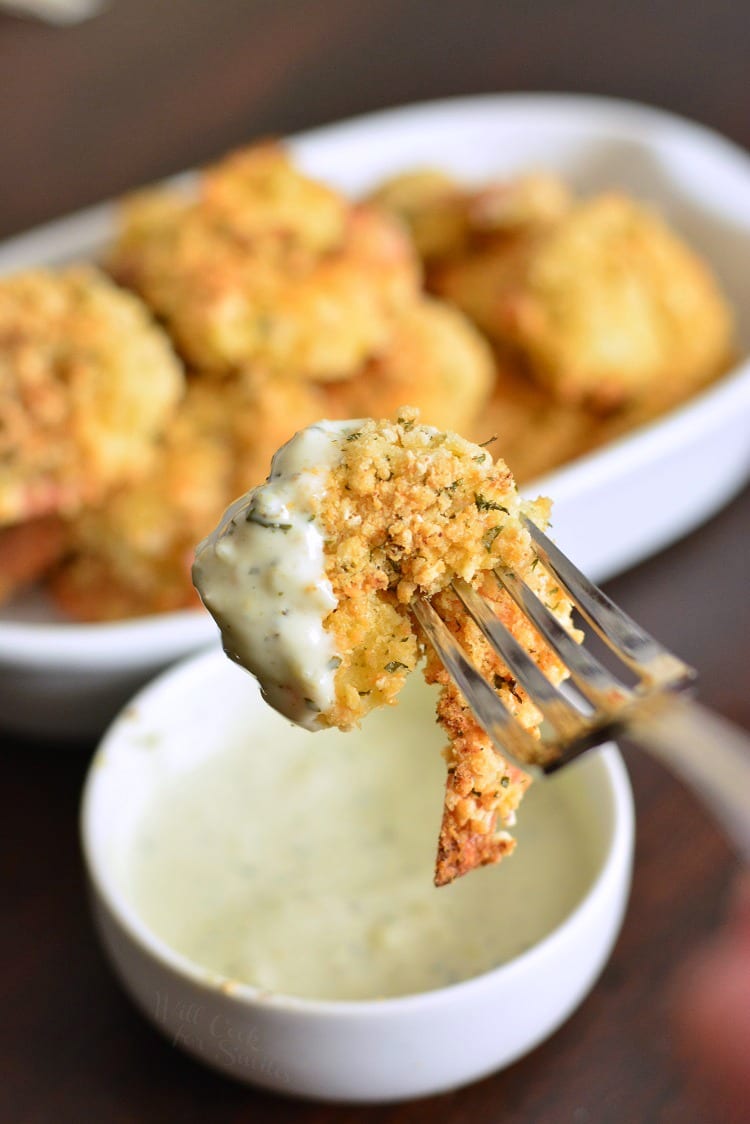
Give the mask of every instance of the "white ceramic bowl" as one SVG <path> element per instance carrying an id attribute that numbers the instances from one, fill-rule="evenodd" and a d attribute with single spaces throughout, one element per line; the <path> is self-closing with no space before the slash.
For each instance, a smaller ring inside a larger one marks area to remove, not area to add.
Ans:
<path id="1" fill-rule="evenodd" d="M 735 307 L 743 358 L 750 339 L 750 307 L 746 277 L 750 246 L 750 157 L 730 142 L 700 126 L 648 107 L 605 99 L 555 95 L 499 95 L 442 102 L 388 111 L 320 129 L 290 141 L 304 168 L 356 196 L 395 171 L 420 164 L 439 165 L 471 181 L 539 166 L 557 170 L 584 193 L 617 186 L 655 204 L 713 265 Z M 743 360 L 733 373 L 674 413 L 528 486 L 529 495 L 541 491 L 554 498 L 554 533 L 559 543 L 595 581 L 609 578 L 700 524 L 742 487 L 750 471 L 750 365 Z M 214 640 L 215 630 L 207 616 L 196 611 L 113 625 L 73 626 L 54 619 L 47 604 L 32 597 L 0 614 L 0 725 L 20 732 L 72 738 L 97 735 L 127 697 L 158 668 Z M 114 208 L 108 204 L 44 227 L 0 246 L 0 272 L 97 254 L 112 236 Z"/>
<path id="2" fill-rule="evenodd" d="M 372 1102 L 413 1098 L 454 1088 L 509 1064 L 555 1031 L 587 994 L 604 965 L 620 927 L 629 887 L 634 828 L 630 787 L 622 760 L 614 747 L 592 753 L 563 778 L 575 786 L 575 812 L 584 820 L 593 875 L 569 916 L 528 951 L 500 967 L 461 983 L 419 994 L 371 1001 L 316 1001 L 269 993 L 216 976 L 176 953 L 146 926 L 133 904 L 126 871 L 140 816 L 158 782 L 161 787 L 196 758 L 202 761 L 221 743 L 224 732 L 240 728 L 252 731 L 253 716 L 263 705 L 251 679 L 216 652 L 184 662 L 143 691 L 109 730 L 92 764 L 83 800 L 82 834 L 96 924 L 113 967 L 138 1007 L 176 1045 L 236 1079 L 294 1095 L 330 1100 Z M 425 722 L 432 722 L 431 699 L 425 691 Z M 398 738 L 398 708 L 387 713 Z"/>

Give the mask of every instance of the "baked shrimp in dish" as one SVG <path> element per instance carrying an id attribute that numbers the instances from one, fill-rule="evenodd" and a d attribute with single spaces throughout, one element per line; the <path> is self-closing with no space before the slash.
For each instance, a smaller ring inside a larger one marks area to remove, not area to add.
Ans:
<path id="1" fill-rule="evenodd" d="M 148 477 L 116 491 L 104 505 L 81 512 L 67 527 L 68 556 L 49 581 L 53 597 L 65 612 L 79 621 L 111 620 L 191 607 L 198 601 L 189 575 L 195 543 L 211 529 L 220 513 L 248 481 L 261 482 L 273 452 L 295 430 L 320 417 L 322 398 L 313 384 L 267 377 L 255 371 L 240 372 L 219 394 L 213 384 L 191 379 L 187 394 L 160 445 Z"/>
<path id="2" fill-rule="evenodd" d="M 370 197 L 406 223 L 424 266 L 427 289 L 463 310 L 494 346 L 501 376 L 495 391 L 499 406 L 503 395 L 526 429 L 528 443 L 544 444 L 533 428 L 540 411 L 558 420 L 565 431 L 581 430 L 586 437 L 579 446 L 572 445 L 563 459 L 569 459 L 681 402 L 726 370 L 734 355 L 734 333 L 730 308 L 708 265 L 656 211 L 622 193 L 611 192 L 578 199 L 558 176 L 540 171 L 478 185 L 462 184 L 436 169 L 418 169 L 387 180 Z M 545 471 L 561 461 L 553 452 L 532 458 L 537 471 Z M 531 409 L 514 410 L 515 390 Z M 609 425 L 613 413 L 622 414 L 622 424 Z M 550 409 L 535 392 L 547 397 Z"/>
<path id="3" fill-rule="evenodd" d="M 78 266 L 59 271 L 34 270 L 0 279 L 0 526 L 54 514 L 68 514 L 87 504 L 99 502 L 116 486 L 146 473 L 157 439 L 171 417 L 184 389 L 183 371 L 168 340 L 139 299 L 117 287 L 96 268 Z"/>
<path id="4" fill-rule="evenodd" d="M 103 505 L 90 507 L 67 522 L 68 555 L 51 580 L 54 598 L 69 615 L 82 620 L 114 619 L 188 607 L 196 601 L 188 570 L 194 544 L 210 530 L 227 504 L 240 492 L 263 481 L 273 453 L 297 431 L 323 416 L 338 418 L 393 409 L 409 392 L 431 422 L 444 425 L 458 421 L 469 426 L 486 400 L 492 378 L 492 361 L 486 344 L 467 320 L 455 310 L 423 297 L 403 316 L 386 355 L 368 364 L 351 379 L 325 384 L 289 377 L 258 367 L 241 368 L 221 383 L 191 377 L 186 398 L 160 442 L 147 477 L 118 489 Z"/>
<path id="5" fill-rule="evenodd" d="M 355 416 L 378 417 L 392 415 L 406 399 L 417 406 L 425 422 L 440 428 L 466 429 L 476 423 L 487 401 L 494 379 L 494 359 L 485 340 L 463 314 L 443 302 L 424 296 L 412 305 L 399 319 L 387 350 L 380 356 L 371 360 L 353 377 L 327 386 L 328 417 L 343 418 Z"/>
<path id="6" fill-rule="evenodd" d="M 435 290 L 461 308 L 501 348 L 558 402 L 584 405 L 603 412 L 648 400 L 666 406 L 693 392 L 725 369 L 731 357 L 732 320 L 726 303 L 709 269 L 654 212 L 622 195 L 609 194 L 576 204 L 563 218 L 503 247 L 486 249 L 444 266 L 434 278 Z"/>
<path id="7" fill-rule="evenodd" d="M 559 178 L 548 173 L 534 172 L 508 180 L 496 180 L 475 188 L 465 186 L 438 169 L 425 168 L 403 173 L 385 182 L 370 196 L 371 200 L 399 217 L 406 225 L 427 271 L 428 284 L 431 268 L 444 262 L 464 257 L 474 251 L 491 246 L 507 246 L 509 241 L 555 222 L 568 211 L 572 203 L 571 192 Z"/>
<path id="8" fill-rule="evenodd" d="M 189 365 L 204 373 L 224 376 L 242 365 L 257 364 L 301 378 L 328 380 L 346 376 L 384 348 L 400 310 L 416 298 L 421 281 L 418 259 L 401 225 L 384 212 L 366 205 L 353 206 L 330 188 L 301 174 L 280 145 L 267 143 L 234 153 L 204 172 L 193 195 L 167 189 L 149 190 L 133 197 L 122 209 L 120 235 L 108 258 L 109 269 L 121 283 L 136 290 L 164 322 Z"/>

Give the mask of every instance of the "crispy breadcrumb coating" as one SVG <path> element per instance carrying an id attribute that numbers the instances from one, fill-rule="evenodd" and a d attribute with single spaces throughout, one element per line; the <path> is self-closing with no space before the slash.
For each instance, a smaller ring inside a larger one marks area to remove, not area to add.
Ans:
<path id="1" fill-rule="evenodd" d="M 191 607 L 199 603 L 189 575 L 195 546 L 238 492 L 264 478 L 274 450 L 295 431 L 319 417 L 323 398 L 315 385 L 270 377 L 248 369 L 220 389 L 199 379 L 190 382 L 186 396 L 159 449 L 148 477 L 113 494 L 104 506 L 85 511 L 69 524 L 67 533 L 69 556 L 51 580 L 52 595 L 63 609 L 77 619 L 90 621 L 116 619 Z"/>
<path id="2" fill-rule="evenodd" d="M 436 169 L 417 169 L 386 181 L 371 197 L 406 221 L 424 265 L 427 289 L 462 309 L 493 343 L 497 374 L 491 397 L 478 418 L 458 428 L 470 435 L 497 431 L 505 457 L 518 480 L 524 482 L 600 446 L 663 414 L 728 369 L 734 351 L 731 313 L 708 268 L 655 214 L 622 195 L 604 195 L 577 203 L 566 185 L 554 175 L 534 173 L 477 186 L 462 184 Z"/>
<path id="3" fill-rule="evenodd" d="M 471 323 L 456 309 L 430 298 L 422 298 L 401 316 L 386 353 L 370 362 L 355 376 L 332 385 L 327 396 L 327 415 L 336 418 L 359 417 L 380 417 L 393 414 L 406 398 L 418 408 L 425 423 L 441 428 L 467 429 L 475 423 L 487 401 L 494 377 L 494 362 L 490 348 Z"/>
<path id="4" fill-rule="evenodd" d="M 437 169 L 424 168 L 403 173 L 384 182 L 370 195 L 370 200 L 394 213 L 407 225 L 419 254 L 427 267 L 429 281 L 431 265 L 461 257 L 494 244 L 506 245 L 508 240 L 556 221 L 567 212 L 571 204 L 570 191 L 559 178 L 548 173 L 536 172 L 510 179 L 496 180 L 475 188 L 467 187 Z"/>
<path id="5" fill-rule="evenodd" d="M 481 413 L 464 429 L 470 439 L 480 441 L 493 434 L 497 439 L 497 448 L 502 449 L 504 458 L 519 486 L 536 479 L 552 468 L 565 463 L 605 440 L 619 435 L 634 424 L 633 413 L 620 411 L 603 417 L 577 407 L 555 401 L 543 388 L 522 375 L 509 364 L 497 361 L 494 388 Z"/>
<path id="6" fill-rule="evenodd" d="M 273 452 L 299 430 L 325 415 L 340 419 L 394 408 L 410 391 L 431 422 L 446 425 L 452 420 L 472 423 L 487 395 L 493 371 L 488 349 L 476 330 L 456 311 L 426 299 L 415 302 L 414 309 L 403 318 L 387 356 L 344 382 L 326 385 L 281 376 L 256 368 L 244 368 L 220 383 L 191 379 L 187 399 L 169 428 L 147 478 L 122 488 L 101 508 L 86 510 L 69 523 L 69 557 L 51 582 L 55 597 L 71 615 L 86 620 L 111 619 L 186 607 L 196 602 L 188 571 L 192 549 L 235 496 L 265 479 Z"/>
<path id="7" fill-rule="evenodd" d="M 120 236 L 109 258 L 109 268 L 120 282 L 136 290 L 164 321 L 188 362 L 205 373 L 225 374 L 240 366 L 256 363 L 286 376 L 324 380 L 343 378 L 385 347 L 397 316 L 416 297 L 420 281 L 419 262 L 404 232 L 386 213 L 366 206 L 353 207 L 334 191 L 306 177 L 293 166 L 281 145 L 264 144 L 230 155 L 203 174 L 194 198 L 168 189 L 137 194 L 123 210 Z"/>
<path id="8" fill-rule="evenodd" d="M 731 355 L 732 325 L 730 311 L 708 267 L 653 212 L 622 195 L 608 194 L 578 204 L 558 222 L 504 247 L 487 249 L 446 265 L 434 279 L 436 291 L 462 308 L 487 335 L 558 401 L 604 412 L 649 399 L 664 406 L 687 396 L 726 368 Z"/>
<path id="9" fill-rule="evenodd" d="M 522 501 L 507 465 L 457 434 L 420 424 L 418 410 L 403 406 L 395 420 L 317 421 L 275 453 L 268 480 L 230 505 L 213 532 L 198 546 L 192 575 L 204 601 L 219 625 L 226 654 L 258 677 L 263 697 L 286 717 L 311 730 L 332 727 L 350 730 L 376 706 L 395 703 L 406 678 L 426 651 L 426 679 L 439 685 L 438 719 L 448 735 L 448 772 L 435 875 L 440 886 L 478 865 L 498 862 L 515 844 L 507 829 L 530 778 L 504 760 L 472 717 L 465 700 L 435 656 L 415 616 L 415 602 L 429 598 L 446 625 L 519 724 L 536 736 L 541 714 L 463 608 L 452 584 L 459 578 L 473 586 L 552 682 L 559 682 L 567 673 L 492 572 L 500 566 L 525 580 L 574 638 L 570 603 L 536 555 L 523 518 L 546 526 L 549 501 Z M 549 752 L 539 741 L 536 762 Z"/>
<path id="10" fill-rule="evenodd" d="M 505 829 L 530 780 L 499 757 L 425 640 L 410 608 L 415 597 L 430 597 L 442 618 L 524 728 L 536 732 L 540 713 L 496 655 L 491 651 L 449 587 L 459 576 L 484 593 L 496 613 L 554 683 L 564 678 L 565 670 L 496 581 L 491 569 L 501 564 L 523 578 L 569 630 L 571 606 L 543 566 L 537 564 L 530 538 L 520 520 L 522 513 L 544 527 L 548 519 L 549 501 L 523 502 L 503 461 L 494 462 L 488 451 L 455 435 L 418 424 L 416 410 L 403 408 L 395 422 L 367 420 L 343 442 L 341 463 L 331 472 L 318 515 L 325 537 L 326 571 L 338 604 L 325 621 L 342 661 L 335 677 L 336 702 L 322 721 L 347 730 L 376 705 L 393 702 L 424 648 L 427 652 L 426 678 L 441 685 L 437 717 L 449 735 L 448 777 L 436 869 L 436 884 L 442 885 L 477 865 L 496 862 L 513 849 L 514 842 Z"/>
<path id="11" fill-rule="evenodd" d="M 209 386 L 193 382 L 160 448 L 148 478 L 118 490 L 103 506 L 83 511 L 68 527 L 70 556 L 51 581 L 51 593 L 62 608 L 79 620 L 108 620 L 185 607 L 197 603 L 187 577 L 194 544 L 225 501 L 232 488 L 232 448 L 227 440 L 225 410 Z"/>
<path id="12" fill-rule="evenodd" d="M 419 256 L 427 263 L 460 253 L 466 248 L 470 235 L 465 193 L 457 182 L 447 174 L 437 169 L 421 168 L 398 175 L 382 183 L 369 197 L 369 201 L 384 208 L 399 217 L 407 225 Z"/>
<path id="13" fill-rule="evenodd" d="M 182 369 L 167 339 L 137 298 L 119 289 L 97 269 L 81 266 L 54 272 L 39 269 L 0 279 L 0 526 L 51 513 L 67 513 L 101 500 L 117 485 L 144 473 L 156 438 L 169 419 L 183 391 Z"/>

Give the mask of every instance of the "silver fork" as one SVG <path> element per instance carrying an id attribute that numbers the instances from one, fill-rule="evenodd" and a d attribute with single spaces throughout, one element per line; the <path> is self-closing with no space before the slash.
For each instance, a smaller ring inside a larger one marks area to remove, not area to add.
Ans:
<path id="1" fill-rule="evenodd" d="M 713 814 L 745 860 L 750 861 L 750 736 L 685 695 L 695 677 L 695 671 L 659 644 L 591 582 L 530 520 L 524 520 L 541 563 L 552 573 L 583 616 L 622 663 L 634 673 L 638 683 L 630 689 L 583 646 L 576 643 L 526 584 L 508 570 L 496 569 L 495 576 L 570 671 L 570 679 L 561 690 L 553 685 L 471 586 L 459 579 L 452 584 L 455 592 L 488 641 L 543 714 L 543 737 L 537 741 L 513 718 L 492 687 L 471 662 L 428 600 L 415 600 L 413 610 L 438 655 L 478 721 L 502 756 L 525 771 L 548 775 L 565 766 L 590 749 L 611 740 L 630 740 L 648 751 L 690 786 Z"/>

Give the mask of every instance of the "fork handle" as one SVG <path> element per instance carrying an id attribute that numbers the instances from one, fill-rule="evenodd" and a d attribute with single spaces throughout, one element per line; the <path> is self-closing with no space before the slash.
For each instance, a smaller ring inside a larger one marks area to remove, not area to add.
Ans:
<path id="1" fill-rule="evenodd" d="M 745 862 L 750 863 L 750 736 L 738 727 L 684 695 L 664 694 L 653 697 L 633 715 L 628 723 L 627 737 L 647 751 L 687 784 L 712 813 Z"/>

